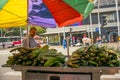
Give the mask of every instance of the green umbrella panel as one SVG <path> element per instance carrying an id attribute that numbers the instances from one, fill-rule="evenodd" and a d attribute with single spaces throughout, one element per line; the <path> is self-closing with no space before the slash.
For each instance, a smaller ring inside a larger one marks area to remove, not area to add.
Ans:
<path id="1" fill-rule="evenodd" d="M 0 9 L 1 11 L 4 6 L 8 1 L 9 0 L 0 0 Z"/>
<path id="2" fill-rule="evenodd" d="M 92 11 L 94 8 L 94 1 L 92 0 L 62 0 L 76 10 L 81 14 L 82 14 L 84 19 L 88 17 L 88 16 Z"/>

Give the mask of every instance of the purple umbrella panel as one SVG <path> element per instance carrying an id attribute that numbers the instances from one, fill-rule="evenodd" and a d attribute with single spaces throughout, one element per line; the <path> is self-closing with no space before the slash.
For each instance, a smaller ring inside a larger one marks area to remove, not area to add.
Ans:
<path id="1" fill-rule="evenodd" d="M 29 24 L 36 25 L 37 26 L 41 26 L 47 28 L 56 28 L 56 23 L 54 19 L 49 11 L 42 1 L 43 0 L 29 0 L 29 7 L 28 14 Z"/>

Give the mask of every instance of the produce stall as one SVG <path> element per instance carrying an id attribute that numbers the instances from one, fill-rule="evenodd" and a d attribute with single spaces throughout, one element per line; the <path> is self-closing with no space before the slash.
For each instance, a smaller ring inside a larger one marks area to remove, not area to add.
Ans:
<path id="1" fill-rule="evenodd" d="M 9 66 L 16 71 L 21 71 L 22 73 L 22 80 L 100 80 L 100 76 L 104 74 L 114 74 L 118 72 L 120 68 L 120 62 L 118 58 L 118 55 L 116 55 L 120 52 L 118 51 L 104 47 L 105 46 L 100 47 L 96 45 L 92 45 L 88 47 L 84 47 L 80 48 L 73 52 L 71 56 L 67 57 L 60 52 L 56 52 L 58 51 L 54 49 L 49 49 L 49 46 L 46 45 L 41 48 L 31 49 L 32 48 L 19 47 L 11 50 L 10 52 L 13 52 L 13 56 L 9 56 L 8 59 L 7 64 L 3 66 Z"/>
<path id="2" fill-rule="evenodd" d="M 12 66 L 11 68 L 15 70 L 16 71 L 21 71 L 22 73 L 22 80 L 100 80 L 100 76 L 104 74 L 114 74 L 118 72 L 118 69 L 120 69 L 120 67 L 86 67 L 74 68 L 70 68 L 54 67 L 41 67 L 33 66 L 35 67 L 31 66 Z"/>

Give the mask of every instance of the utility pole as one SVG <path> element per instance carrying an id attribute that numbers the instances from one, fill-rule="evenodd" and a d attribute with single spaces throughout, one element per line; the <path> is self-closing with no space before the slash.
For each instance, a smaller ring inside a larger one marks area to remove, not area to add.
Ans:
<path id="1" fill-rule="evenodd" d="M 98 0 L 98 21 L 99 33 L 99 37 L 101 37 L 101 31 L 100 18 L 100 0 Z"/>
<path id="2" fill-rule="evenodd" d="M 92 14 L 90 14 L 90 24 L 91 34 L 92 44 L 93 42 L 93 29 L 92 26 L 93 28 L 92 23 Z"/>
<path id="3" fill-rule="evenodd" d="M 87 26 L 87 30 L 88 36 L 86 37 L 90 38 L 90 26 Z"/>
<path id="4" fill-rule="evenodd" d="M 120 44 L 120 29 L 119 18 L 118 5 L 118 0 L 115 0 L 116 8 L 117 21 L 118 33 L 118 40 Z"/>

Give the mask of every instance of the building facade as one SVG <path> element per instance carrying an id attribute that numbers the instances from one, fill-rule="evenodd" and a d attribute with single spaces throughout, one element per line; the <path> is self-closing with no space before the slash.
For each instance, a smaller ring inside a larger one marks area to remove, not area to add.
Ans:
<path id="1" fill-rule="evenodd" d="M 95 43 L 96 42 L 96 38 L 100 35 L 102 39 L 102 42 L 118 42 L 118 32 L 119 26 L 117 25 L 117 16 L 116 9 L 115 0 L 100 0 L 99 10 L 98 7 L 98 3 L 95 4 L 95 7 L 91 14 L 91 19 L 90 16 L 84 20 L 83 20 L 81 25 L 74 26 L 70 26 L 59 28 L 48 28 L 46 33 L 43 35 L 46 36 L 48 39 L 48 43 L 51 44 L 58 45 L 62 45 L 62 40 L 65 38 L 63 37 L 69 36 L 71 41 L 72 41 L 72 44 L 75 44 L 79 42 L 83 43 L 82 42 L 82 38 L 83 38 L 85 34 L 87 36 L 85 37 L 93 38 L 93 42 Z M 120 0 L 118 0 L 118 10 L 119 16 L 118 14 L 119 18 L 118 19 L 120 19 Z M 100 27 L 99 29 L 98 20 L 98 11 L 100 15 L 99 17 L 100 23 Z M 101 31 L 101 34 L 98 32 Z"/>

